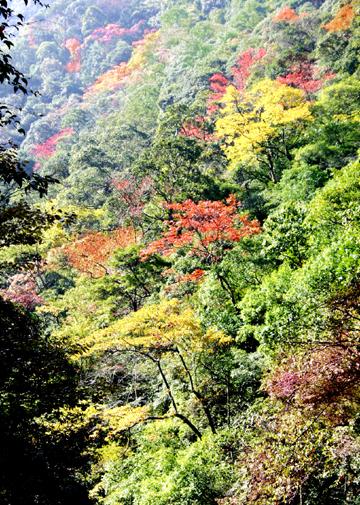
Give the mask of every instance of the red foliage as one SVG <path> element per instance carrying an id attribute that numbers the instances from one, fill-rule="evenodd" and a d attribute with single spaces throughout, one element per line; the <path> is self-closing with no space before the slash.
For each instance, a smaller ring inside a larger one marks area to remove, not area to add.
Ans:
<path id="1" fill-rule="evenodd" d="M 250 48 L 242 53 L 237 60 L 236 65 L 232 69 L 232 73 L 234 80 L 237 89 L 241 91 L 245 89 L 247 79 L 250 75 L 250 70 L 253 65 L 265 57 L 267 51 L 263 48 L 258 49 Z"/>
<path id="2" fill-rule="evenodd" d="M 295 65 L 290 68 L 291 72 L 285 76 L 282 76 L 277 79 L 280 83 L 295 87 L 303 90 L 308 93 L 314 93 L 318 91 L 323 85 L 325 81 L 334 76 L 331 74 L 326 74 L 323 79 L 316 78 L 316 67 L 310 63 L 306 62 Z"/>
<path id="3" fill-rule="evenodd" d="M 28 272 L 18 274 L 12 277 L 8 288 L 0 291 L 1 296 L 5 299 L 17 304 L 20 304 L 28 310 L 33 311 L 35 307 L 42 304 L 43 300 L 37 293 L 37 288 L 34 275 Z"/>
<path id="4" fill-rule="evenodd" d="M 260 232 L 260 226 L 257 220 L 250 221 L 248 216 L 241 216 L 238 212 L 239 203 L 233 195 L 227 199 L 226 203 L 219 201 L 202 201 L 198 203 L 188 200 L 182 203 L 167 204 L 166 208 L 172 213 L 172 218 L 166 222 L 168 229 L 161 238 L 149 244 L 141 254 L 145 258 L 155 253 L 161 253 L 168 256 L 181 248 L 187 248 L 194 254 L 214 260 L 216 256 L 208 247 L 213 244 L 219 246 L 225 243 L 238 242 L 244 237 Z"/>
<path id="5" fill-rule="evenodd" d="M 275 22 L 284 22 L 291 23 L 296 21 L 300 19 L 300 17 L 294 10 L 287 6 L 285 6 L 279 11 L 277 15 L 273 18 Z"/>
<path id="6" fill-rule="evenodd" d="M 328 23 L 322 27 L 329 32 L 334 32 L 346 30 L 350 27 L 355 16 L 355 11 L 351 3 L 346 5 L 345 5 L 339 9 L 334 18 Z"/>
<path id="7" fill-rule="evenodd" d="M 130 28 L 124 28 L 119 25 L 115 24 L 109 24 L 104 27 L 94 30 L 90 36 L 85 40 L 96 40 L 100 42 L 106 43 L 111 42 L 113 38 L 121 38 L 129 36 L 134 36 L 138 35 L 141 31 L 146 21 L 141 20 Z"/>
<path id="8" fill-rule="evenodd" d="M 279 367 L 268 381 L 266 388 L 271 396 L 281 399 L 293 399 L 300 404 L 316 404 L 336 402 L 340 397 L 353 396 L 354 387 L 359 387 L 360 373 L 360 351 L 355 347 L 340 346 L 326 346 L 316 349 L 298 359 L 292 358 Z"/>
<path id="9" fill-rule="evenodd" d="M 220 73 L 215 73 L 209 80 L 210 85 L 210 89 L 212 93 L 208 99 L 207 110 L 208 115 L 210 115 L 217 111 L 219 107 L 218 103 L 224 95 L 226 91 L 226 89 L 230 82 L 224 75 Z"/>
<path id="10" fill-rule="evenodd" d="M 71 56 L 71 60 L 66 66 L 66 70 L 70 73 L 75 73 L 80 71 L 81 67 L 81 42 L 75 38 L 70 39 L 66 40 L 64 45 L 66 49 L 70 52 Z"/>
<path id="11" fill-rule="evenodd" d="M 205 271 L 202 269 L 196 269 L 196 270 L 189 274 L 183 275 L 180 280 L 180 282 L 197 282 L 201 280 L 205 274 Z"/>
<path id="12" fill-rule="evenodd" d="M 194 121 L 190 121 L 185 123 L 181 128 L 180 133 L 181 136 L 192 138 L 206 142 L 210 142 L 215 141 L 216 138 L 215 135 L 206 131 L 206 123 L 205 125 L 206 118 L 198 116 Z"/>
<path id="13" fill-rule="evenodd" d="M 240 55 L 236 63 L 232 68 L 232 72 L 233 82 L 237 89 L 241 91 L 245 89 L 247 80 L 250 75 L 252 66 L 265 57 L 267 51 L 263 48 L 256 49 L 250 48 Z M 219 109 L 219 104 L 225 93 L 228 86 L 231 82 L 227 77 L 220 73 L 215 73 L 209 80 L 211 94 L 208 100 L 207 111 L 208 116 L 210 116 Z"/>
<path id="14" fill-rule="evenodd" d="M 35 145 L 31 152 L 38 158 L 43 159 L 49 159 L 55 153 L 58 142 L 62 139 L 74 135 L 74 128 L 66 128 L 55 134 L 50 137 L 44 142 L 40 144 Z"/>
<path id="15" fill-rule="evenodd" d="M 65 247 L 63 250 L 71 266 L 80 272 L 95 277 L 101 277 L 108 273 L 106 266 L 109 259 L 115 250 L 119 248 L 123 248 L 136 243 L 136 234 L 133 228 L 120 228 L 108 233 L 97 232 L 91 233 Z"/>
<path id="16" fill-rule="evenodd" d="M 141 217 L 145 204 L 152 192 L 152 180 L 150 177 L 146 177 L 139 183 L 135 177 L 129 176 L 131 177 L 124 178 L 120 180 L 114 180 L 113 183 L 117 191 L 120 203 L 125 205 L 125 213 L 132 219 L 136 219 Z"/>

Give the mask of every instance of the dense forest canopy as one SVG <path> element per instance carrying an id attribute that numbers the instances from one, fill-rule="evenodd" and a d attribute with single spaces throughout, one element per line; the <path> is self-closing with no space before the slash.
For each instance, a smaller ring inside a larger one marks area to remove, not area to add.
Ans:
<path id="1" fill-rule="evenodd" d="M 359 0 L 61 0 L 5 0 L 0 3 L 0 360 L 0 505 L 315 505 L 360 504 L 360 332 L 359 289 L 360 284 L 359 55 Z"/>

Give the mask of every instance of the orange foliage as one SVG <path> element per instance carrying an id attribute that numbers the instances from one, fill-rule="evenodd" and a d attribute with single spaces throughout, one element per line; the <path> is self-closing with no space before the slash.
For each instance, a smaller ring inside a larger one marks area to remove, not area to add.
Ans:
<path id="1" fill-rule="evenodd" d="M 137 240 L 135 231 L 131 228 L 120 228 L 108 233 L 97 232 L 91 233 L 65 247 L 63 250 L 71 266 L 80 272 L 97 278 L 105 275 L 108 271 L 106 265 L 109 259 L 115 250 L 119 248 L 123 248 L 135 244 Z"/>
<path id="2" fill-rule="evenodd" d="M 122 62 L 124 63 L 119 64 L 100 76 L 92 86 L 86 92 L 85 96 L 88 96 L 100 93 L 106 91 L 117 89 L 123 85 L 125 78 L 131 75 L 131 71 L 126 63 Z"/>
<path id="3" fill-rule="evenodd" d="M 217 201 L 201 201 L 197 203 L 188 200 L 180 204 L 167 204 L 166 208 L 173 212 L 172 219 L 167 221 L 168 230 L 164 232 L 161 238 L 149 244 L 142 254 L 145 259 L 151 255 L 157 253 L 168 255 L 175 253 L 178 249 L 188 249 L 192 254 L 205 257 L 211 261 L 217 261 L 222 248 L 226 243 L 237 242 L 246 236 L 252 235 L 260 232 L 260 223 L 256 220 L 250 220 L 248 216 L 241 216 L 238 212 L 239 204 L 233 194 L 225 202 Z M 218 246 L 216 251 L 208 246 Z"/>
<path id="4" fill-rule="evenodd" d="M 80 71 L 81 67 L 80 50 L 81 52 L 81 44 L 79 40 L 75 38 L 71 38 L 71 39 L 66 40 L 64 45 L 66 49 L 70 52 L 71 56 L 71 60 L 66 66 L 66 70 L 70 73 L 75 73 Z"/>
<path id="5" fill-rule="evenodd" d="M 280 10 L 277 15 L 273 18 L 275 22 L 284 22 L 291 23 L 296 21 L 300 19 L 300 17 L 294 10 L 287 6 L 286 6 Z"/>
<path id="6" fill-rule="evenodd" d="M 355 16 L 355 12 L 352 4 L 347 4 L 339 9 L 334 18 L 328 23 L 322 27 L 329 32 L 334 32 L 346 30 L 350 27 Z"/>
<path id="7" fill-rule="evenodd" d="M 89 87 L 85 94 L 85 98 L 96 94 L 121 88 L 133 74 L 145 64 L 148 52 L 152 50 L 153 43 L 157 40 L 159 33 L 154 31 L 146 33 L 146 34 L 142 40 L 133 43 L 134 50 L 133 54 L 128 63 L 124 62 L 114 67 L 99 77 L 92 86 Z"/>
<path id="8" fill-rule="evenodd" d="M 202 269 L 196 269 L 196 270 L 189 274 L 184 275 L 180 278 L 180 282 L 198 282 L 204 277 L 205 273 L 206 272 Z"/>

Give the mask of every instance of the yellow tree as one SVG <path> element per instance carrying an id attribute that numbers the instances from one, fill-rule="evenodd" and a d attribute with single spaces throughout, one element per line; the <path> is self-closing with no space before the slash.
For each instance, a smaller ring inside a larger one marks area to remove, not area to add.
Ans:
<path id="1" fill-rule="evenodd" d="M 304 91 L 286 85 L 269 79 L 263 79 L 245 92 L 238 91 L 233 85 L 228 86 L 222 101 L 221 115 L 216 123 L 216 133 L 224 142 L 224 150 L 230 163 L 230 168 L 234 169 L 240 164 L 259 163 L 267 167 L 267 178 L 273 182 L 277 182 L 276 160 L 282 157 L 291 158 L 291 138 L 295 130 L 307 121 L 311 121 L 310 103 L 306 99 Z"/>
<path id="2" fill-rule="evenodd" d="M 168 373 L 164 364 L 164 358 L 171 355 L 177 359 L 189 392 L 197 399 L 212 431 L 216 432 L 215 423 L 206 398 L 197 387 L 192 368 L 188 361 L 188 356 L 193 361 L 194 357 L 204 352 L 213 352 L 216 347 L 228 344 L 232 340 L 221 332 L 213 328 L 205 330 L 190 307 L 185 307 L 177 300 L 172 300 L 164 300 L 154 305 L 148 305 L 122 319 L 118 320 L 107 327 L 89 336 L 83 343 L 84 352 L 82 356 L 104 355 L 108 353 L 134 353 L 148 359 L 156 366 L 165 388 L 172 407 L 171 415 L 180 419 L 200 438 L 202 433 L 187 416 L 180 412 L 178 402 L 173 391 Z"/>

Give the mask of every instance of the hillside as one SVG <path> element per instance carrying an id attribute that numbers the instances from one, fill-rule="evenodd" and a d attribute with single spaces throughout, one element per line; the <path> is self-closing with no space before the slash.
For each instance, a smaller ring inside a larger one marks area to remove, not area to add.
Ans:
<path id="1" fill-rule="evenodd" d="M 316 505 L 359 504 L 360 472 L 360 317 L 358 293 L 360 283 L 359 58 L 359 0 L 49 0 L 50 6 L 11 0 L 1 3 L 0 274 L 0 354 L 3 365 L 0 375 L 0 505 Z"/>

